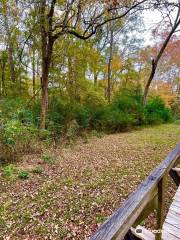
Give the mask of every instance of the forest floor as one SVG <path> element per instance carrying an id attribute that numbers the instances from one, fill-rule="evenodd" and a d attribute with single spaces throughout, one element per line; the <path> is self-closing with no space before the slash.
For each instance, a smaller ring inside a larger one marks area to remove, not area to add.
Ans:
<path id="1" fill-rule="evenodd" d="M 158 126 L 150 127 L 125 133 L 106 135 L 101 138 L 94 137 L 88 140 L 87 143 L 78 143 L 65 148 L 46 149 L 43 155 L 30 155 L 24 156 L 24 160 L 16 165 L 16 169 L 25 169 L 29 171 L 30 175 L 28 179 L 19 179 L 16 175 L 10 180 L 5 179 L 1 170 L 0 175 L 0 239 L 13 240 L 17 240 L 72 239 L 86 240 L 109 215 L 123 203 L 128 196 L 149 173 L 155 167 L 164 159 L 169 152 L 180 140 L 180 125 L 172 124 L 168 124 Z M 168 195 L 172 194 L 174 186 L 171 184 Z"/>

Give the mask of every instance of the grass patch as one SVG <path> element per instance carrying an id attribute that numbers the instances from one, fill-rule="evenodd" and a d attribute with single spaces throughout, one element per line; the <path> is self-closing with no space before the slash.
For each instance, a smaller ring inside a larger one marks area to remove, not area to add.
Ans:
<path id="1" fill-rule="evenodd" d="M 29 172 L 26 170 L 21 170 L 18 175 L 19 178 L 22 179 L 28 179 L 29 177 Z"/>
<path id="2" fill-rule="evenodd" d="M 38 166 L 32 170 L 33 173 L 37 174 L 41 174 L 45 171 L 44 170 L 42 167 Z"/>
<path id="3" fill-rule="evenodd" d="M 45 155 L 41 155 L 43 156 L 41 157 L 44 162 L 48 164 L 54 164 L 55 162 L 55 158 L 54 158 L 51 156 L 44 154 Z"/>
<path id="4" fill-rule="evenodd" d="M 6 166 L 2 168 L 3 176 L 7 179 L 9 180 L 13 180 L 15 178 L 15 174 L 17 170 L 14 164 L 8 164 L 10 165 L 6 165 Z"/>

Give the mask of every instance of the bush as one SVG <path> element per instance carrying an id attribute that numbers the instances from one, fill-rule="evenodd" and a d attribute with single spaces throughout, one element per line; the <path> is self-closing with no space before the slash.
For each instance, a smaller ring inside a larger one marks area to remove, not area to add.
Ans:
<path id="1" fill-rule="evenodd" d="M 25 109 L 23 108 L 17 112 L 17 119 L 22 123 L 27 124 L 25 125 L 30 125 L 34 124 L 35 120 L 34 122 L 34 117 L 32 111 L 29 109 Z"/>
<path id="2" fill-rule="evenodd" d="M 28 179 L 29 177 L 29 172 L 27 170 L 23 170 L 19 172 L 18 177 L 22 179 Z"/>
<path id="3" fill-rule="evenodd" d="M 65 135 L 67 139 L 71 141 L 72 140 L 80 133 L 80 127 L 76 120 L 72 120 L 72 122 L 71 120 L 67 126 L 67 129 Z"/>
<path id="4" fill-rule="evenodd" d="M 0 101 L 0 149 L 1 147 L 0 156 L 0 160 L 2 163 L 7 162 L 12 162 L 16 161 L 21 158 L 22 155 L 31 152 L 37 152 L 41 151 L 41 140 L 46 140 L 51 138 L 49 130 L 42 130 L 38 129 L 36 125 L 38 121 L 36 119 L 39 112 L 39 103 L 35 102 L 31 108 L 24 108 L 25 104 L 24 100 L 17 98 L 11 99 L 13 98 L 7 98 Z"/>
<path id="5" fill-rule="evenodd" d="M 156 97 L 148 101 L 146 105 L 144 110 L 145 116 L 145 123 L 148 124 L 156 124 L 168 122 L 172 121 L 172 119 L 173 119 L 171 110 L 165 106 L 165 104 L 161 98 L 160 97 Z"/>
<path id="6" fill-rule="evenodd" d="M 36 144 L 34 144 L 35 139 L 36 141 L 37 134 L 39 131 L 35 128 L 34 127 L 22 124 L 20 121 L 16 120 L 9 120 L 9 121 L 1 126 L 0 133 L 0 148 L 1 146 L 0 159 L 4 162 L 13 162 L 17 160 L 25 153 L 26 153 L 39 150 L 39 149 Z"/>
<path id="7" fill-rule="evenodd" d="M 101 129 L 110 132 L 117 132 L 124 131 L 130 128 L 135 122 L 135 121 L 134 117 L 130 114 L 126 112 L 120 111 L 115 110 L 110 108 L 109 110 L 107 109 L 104 113 L 104 114 L 101 119 L 102 123 L 104 129 Z"/>
<path id="8" fill-rule="evenodd" d="M 13 179 L 14 177 L 14 173 L 15 175 L 16 170 L 15 166 L 12 164 L 10 164 L 6 166 L 2 169 L 3 173 L 4 176 L 9 179 Z"/>
<path id="9" fill-rule="evenodd" d="M 29 109 L 30 109 L 31 112 L 33 116 L 33 124 L 37 127 L 39 127 L 40 123 L 40 111 L 41 107 L 40 105 L 40 101 L 34 101 Z"/>
<path id="10" fill-rule="evenodd" d="M 180 120 L 180 99 L 177 98 L 173 103 L 171 107 L 174 114 L 176 120 Z"/>
<path id="11" fill-rule="evenodd" d="M 138 125 L 142 124 L 144 117 L 142 102 L 142 96 L 140 92 L 138 91 L 127 90 L 123 90 L 115 96 L 110 105 L 106 105 L 106 106 L 100 108 L 92 115 L 91 124 L 95 129 L 100 130 L 111 132 L 122 131 L 129 129 L 130 127 L 134 125 Z"/>
<path id="12" fill-rule="evenodd" d="M 112 104 L 100 108 L 92 114 L 90 124 L 92 128 L 103 131 L 110 132 L 124 131 L 127 130 L 133 126 L 141 125 L 146 124 L 155 124 L 168 122 L 173 119 L 171 110 L 165 106 L 165 104 L 160 97 L 156 97 L 149 100 L 146 106 L 144 108 L 142 101 L 142 96 L 141 91 L 137 90 L 129 90 L 125 89 L 115 96 L 111 103 Z"/>
<path id="13" fill-rule="evenodd" d="M 57 135 L 61 134 L 65 132 L 66 133 L 72 124 L 72 123 L 76 122 L 79 127 L 83 129 L 87 128 L 89 125 L 89 112 L 87 108 L 82 105 L 78 103 L 72 103 L 60 100 L 54 99 L 50 100 L 50 105 L 48 113 L 48 129 L 53 132 Z"/>
<path id="14" fill-rule="evenodd" d="M 66 108 L 67 103 L 60 99 L 54 98 L 50 100 L 49 105 L 48 115 L 47 124 L 49 130 L 53 132 L 56 132 L 56 134 L 61 134 L 63 132 L 65 124 L 66 124 L 67 114 L 67 106 Z"/>
<path id="15" fill-rule="evenodd" d="M 54 164 L 55 163 L 55 159 L 51 156 L 47 155 L 43 155 L 41 158 L 44 162 L 50 164 Z"/>
<path id="16" fill-rule="evenodd" d="M 115 109 L 113 110 L 123 112 L 127 115 L 131 115 L 131 118 L 134 119 L 133 122 L 133 124 L 140 125 L 142 124 L 144 117 L 142 101 L 142 95 L 139 91 L 135 91 L 125 90 L 123 92 L 117 95 L 114 99 L 112 103 L 112 109 Z M 131 121 L 130 124 L 132 123 Z"/>
<path id="17" fill-rule="evenodd" d="M 70 106 L 70 105 L 71 104 L 67 105 L 67 122 L 72 122 L 73 120 L 77 122 L 77 123 L 80 127 L 85 129 L 85 128 L 89 127 L 89 123 L 90 113 L 88 109 L 82 105 L 75 103 L 77 104 L 74 104 Z"/>
<path id="18" fill-rule="evenodd" d="M 21 100 L 23 99 L 17 98 L 6 98 L 2 100 L 0 100 L 0 114 L 1 122 L 5 122 L 10 119 L 15 118 L 15 114 L 17 117 L 17 113 L 22 107 L 25 102 L 25 101 Z"/>
<path id="19" fill-rule="evenodd" d="M 106 105 L 106 101 L 104 100 L 104 96 L 98 92 L 96 91 L 91 91 L 89 92 L 83 97 L 82 101 L 82 105 L 86 107 L 87 109 L 92 110 L 96 109 L 101 108 Z"/>
<path id="20" fill-rule="evenodd" d="M 51 97 L 49 101 L 49 107 L 47 119 L 47 130 L 39 130 L 40 102 L 36 101 L 28 108 L 24 109 L 24 101 L 20 99 L 12 99 L 0 100 L 0 118 L 1 122 L 0 129 L 0 146 L 1 150 L 0 155 L 0 159 L 3 162 L 13 162 L 20 158 L 23 154 L 34 151 L 38 151 L 41 149 L 38 146 L 41 141 L 56 139 L 59 139 L 60 135 L 70 140 L 80 134 L 85 130 L 93 130 L 109 132 L 117 132 L 127 130 L 134 126 L 145 124 L 154 124 L 168 122 L 172 120 L 172 114 L 169 108 L 167 108 L 161 98 L 157 97 L 150 99 L 145 107 L 143 106 L 142 99 L 142 93 L 140 89 L 123 89 L 113 98 L 111 103 L 109 104 L 103 99 L 101 93 L 97 92 L 91 90 L 86 94 L 79 97 L 79 102 L 76 101 L 72 102 L 67 98 L 62 99 Z M 178 116 L 179 108 L 178 109 L 178 103 L 173 105 L 176 116 Z M 45 162 L 51 162 L 51 158 L 47 157 L 43 157 Z"/>
<path id="21" fill-rule="evenodd" d="M 83 94 L 80 96 L 79 103 L 78 100 L 71 101 L 67 98 L 60 99 L 56 97 L 54 97 L 50 98 L 49 102 L 48 119 L 47 123 L 48 127 L 48 129 L 54 133 L 54 135 L 63 134 L 67 135 L 66 134 L 68 130 L 76 122 L 79 127 L 77 127 L 78 131 L 76 131 L 76 135 L 77 134 L 81 132 L 81 130 L 86 129 L 90 127 L 90 122 L 93 114 L 98 108 L 102 108 L 104 106 L 105 102 L 104 98 L 103 98 L 99 92 L 93 91 L 90 87 L 90 90 L 87 90 L 86 94 L 81 93 Z"/>

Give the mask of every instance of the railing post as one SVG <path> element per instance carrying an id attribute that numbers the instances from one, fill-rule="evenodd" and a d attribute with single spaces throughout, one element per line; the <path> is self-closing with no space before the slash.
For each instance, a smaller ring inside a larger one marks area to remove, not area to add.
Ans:
<path id="1" fill-rule="evenodd" d="M 180 177 L 177 173 L 177 172 L 172 169 L 171 169 L 169 173 L 171 177 L 176 185 L 177 186 L 179 186 L 180 184 Z"/>
<path id="2" fill-rule="evenodd" d="M 159 231 L 156 236 L 156 240 L 161 240 L 162 229 L 164 218 L 165 201 L 164 199 L 165 197 L 165 176 L 159 181 L 158 186 L 158 200 L 157 217 L 157 228 Z"/>

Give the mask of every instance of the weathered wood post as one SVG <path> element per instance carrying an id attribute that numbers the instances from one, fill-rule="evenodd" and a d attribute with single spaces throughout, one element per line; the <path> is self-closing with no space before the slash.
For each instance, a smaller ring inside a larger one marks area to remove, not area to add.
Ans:
<path id="1" fill-rule="evenodd" d="M 157 234 L 156 235 L 156 240 L 161 240 L 162 229 L 164 218 L 165 201 L 165 176 L 159 181 L 158 186 L 158 200 L 157 217 L 157 230 L 159 230 Z"/>

